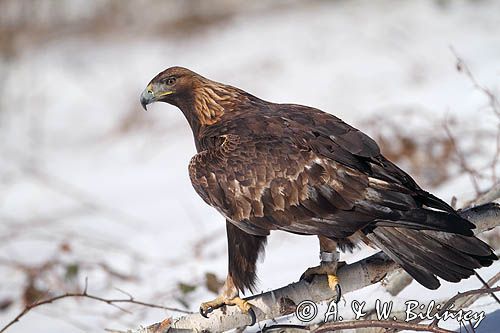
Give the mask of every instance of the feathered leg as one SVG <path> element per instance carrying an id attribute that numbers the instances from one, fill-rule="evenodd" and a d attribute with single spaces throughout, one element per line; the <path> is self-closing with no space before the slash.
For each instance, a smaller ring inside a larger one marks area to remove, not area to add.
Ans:
<path id="1" fill-rule="evenodd" d="M 200 313 L 205 316 L 215 309 L 224 305 L 237 305 L 243 313 L 248 313 L 252 319 L 252 326 L 255 322 L 255 315 L 249 303 L 239 297 L 239 291 L 243 291 L 246 289 L 252 290 L 256 281 L 256 262 L 259 255 L 264 249 L 267 237 L 254 235 L 248 233 L 233 225 L 231 222 L 227 221 L 226 225 L 228 244 L 229 268 L 227 278 L 220 295 L 216 299 L 201 304 L 200 309 Z"/>

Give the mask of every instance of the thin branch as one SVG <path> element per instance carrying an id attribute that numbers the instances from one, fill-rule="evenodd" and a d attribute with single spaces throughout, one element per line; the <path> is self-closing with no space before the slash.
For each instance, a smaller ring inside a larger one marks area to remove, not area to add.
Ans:
<path id="1" fill-rule="evenodd" d="M 497 172 L 497 165 L 500 159 L 500 122 L 497 127 L 498 127 L 496 138 L 496 149 L 495 154 L 491 162 L 490 167 L 491 168 L 493 181 L 496 183 L 498 181 Z M 497 115 L 499 119 L 500 121 L 500 115 Z"/>
<path id="2" fill-rule="evenodd" d="M 269 325 L 271 326 L 264 325 L 261 330 L 261 333 L 271 332 L 275 330 L 279 330 L 279 332 L 284 332 L 286 331 L 287 333 L 292 332 L 301 332 L 303 331 L 310 332 L 310 328 L 307 326 L 300 325 L 286 324 L 276 324 L 274 325 Z"/>
<path id="3" fill-rule="evenodd" d="M 329 323 L 322 325 L 317 329 L 312 331 L 314 333 L 323 333 L 346 329 L 368 328 L 375 327 L 390 329 L 405 330 L 421 331 L 425 332 L 442 333 L 453 333 L 453 331 L 448 330 L 434 326 L 414 324 L 397 321 L 390 321 L 368 320 L 364 320 L 360 321 L 352 321 Z"/>
<path id="4" fill-rule="evenodd" d="M 479 293 L 461 297 L 454 302 L 454 306 L 457 310 L 458 308 L 463 309 L 468 307 L 471 305 L 481 297 L 485 296 L 488 291 L 483 292 L 485 293 Z M 433 316 L 437 314 L 439 310 L 443 308 L 448 301 L 449 300 L 441 300 L 437 302 L 429 316 Z M 405 310 L 396 310 L 391 312 L 391 316 L 393 316 L 398 320 L 405 320 L 407 315 Z M 489 286 L 496 284 L 500 279 L 500 273 L 498 273 L 490 279 L 485 283 Z M 426 319 L 416 318 L 407 322 L 415 324 L 420 323 Z M 366 318 L 372 318 L 375 314 L 374 309 L 369 312 L 372 316 Z M 394 333 L 399 330 L 390 330 L 388 331 L 383 331 L 386 333 Z"/>
<path id="5" fill-rule="evenodd" d="M 452 46 L 450 48 L 456 59 L 456 67 L 458 71 L 464 73 L 469 79 L 473 83 L 474 88 L 482 92 L 488 99 L 490 108 L 494 113 L 500 121 L 500 102 L 496 94 L 486 87 L 479 83 L 466 63 L 458 54 Z M 496 145 L 496 150 L 492 160 L 489 167 L 490 167 L 492 175 L 492 179 L 495 184 L 497 181 L 497 164 L 500 159 L 500 122 L 497 126 Z"/>
<path id="6" fill-rule="evenodd" d="M 492 293 L 500 291 L 500 286 L 492 288 L 483 288 L 471 290 L 461 293 L 459 293 L 450 299 L 445 304 L 438 313 L 438 314 L 431 324 L 430 326 L 436 327 L 438 323 L 443 315 L 450 307 L 453 304 L 459 299 L 467 296 L 479 294 Z"/>
<path id="7" fill-rule="evenodd" d="M 469 175 L 473 186 L 477 196 L 481 195 L 481 192 L 478 181 L 478 178 L 480 178 L 478 171 L 468 165 L 467 161 L 464 154 L 459 147 L 446 120 L 443 123 L 443 127 L 448 137 L 452 147 L 458 159 L 458 163 L 462 170 L 464 172 Z"/>
<path id="8" fill-rule="evenodd" d="M 117 330 L 113 329 L 105 328 L 104 331 L 111 333 L 128 333 L 125 331 Z"/>
<path id="9" fill-rule="evenodd" d="M 491 288 L 491 285 L 487 282 L 475 271 L 474 272 L 475 276 L 478 278 L 483 285 L 483 288 Z M 496 295 L 492 292 L 491 291 L 490 295 L 500 306 L 500 301 Z"/>
<path id="10" fill-rule="evenodd" d="M 495 113 L 500 117 L 500 103 L 496 95 L 487 88 L 482 85 L 478 82 L 466 63 L 458 54 L 452 46 L 450 48 L 455 57 L 457 61 L 456 66 L 457 70 L 464 73 L 471 81 L 476 89 L 477 89 L 484 93 L 488 97 L 490 106 Z"/>
<path id="11" fill-rule="evenodd" d="M 457 302 L 460 306 L 461 307 L 467 307 L 473 304 L 476 300 L 480 298 L 484 294 L 477 294 L 473 295 L 470 295 L 461 299 L 461 301 Z M 500 272 L 499 272 L 487 281 L 487 285 L 490 286 L 495 284 L 500 281 Z"/>
<path id="12" fill-rule="evenodd" d="M 192 312 L 176 308 L 163 306 L 151 303 L 136 300 L 132 297 L 124 299 L 108 299 L 93 295 L 88 293 L 87 290 L 88 284 L 86 279 L 84 290 L 82 292 L 72 293 L 66 293 L 43 300 L 35 302 L 31 304 L 26 306 L 17 316 L 6 325 L 0 329 L 0 333 L 4 333 L 7 329 L 17 322 L 34 308 L 47 304 L 49 304 L 62 299 L 69 298 L 85 298 L 103 302 L 112 306 L 119 308 L 120 310 L 129 312 L 116 304 L 118 303 L 126 303 L 139 305 L 152 308 L 164 309 L 165 310 L 178 312 L 187 314 L 191 314 Z"/>

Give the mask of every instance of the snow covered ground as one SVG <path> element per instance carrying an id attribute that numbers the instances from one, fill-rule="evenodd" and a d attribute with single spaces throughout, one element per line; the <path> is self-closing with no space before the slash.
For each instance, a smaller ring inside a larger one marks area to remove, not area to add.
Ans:
<path id="1" fill-rule="evenodd" d="M 355 125 L 374 113 L 389 118 L 394 107 L 424 109 L 422 116 L 441 121 L 447 112 L 469 123 L 470 128 L 495 128 L 495 118 L 484 110 L 488 100 L 455 68 L 456 61 L 450 46 L 464 59 L 482 84 L 496 91 L 500 90 L 500 1 L 415 1 L 401 2 L 385 0 L 377 2 L 349 1 L 320 1 L 237 15 L 186 37 L 176 33 L 146 36 L 129 33 L 104 37 L 62 35 L 23 49 L 15 58 L 0 62 L 3 79 L 0 122 L 0 260 L 31 264 L 43 262 L 58 252 L 63 243 L 71 244 L 71 251 L 60 256 L 64 262 L 84 261 L 104 263 L 119 272 L 136 276 L 133 280 L 104 279 L 102 270 L 81 268 L 78 273 L 79 285 L 88 277 L 90 290 L 102 296 L 123 297 L 114 288 L 125 290 L 137 299 L 182 308 L 177 283 L 202 284 L 205 272 L 214 272 L 220 279 L 226 275 L 226 250 L 223 219 L 196 195 L 188 180 L 187 163 L 195 151 L 188 125 L 178 110 L 165 104 L 154 104 L 146 114 L 140 108 L 138 96 L 149 80 L 161 70 L 174 65 L 185 66 L 212 79 L 238 86 L 266 100 L 311 105 L 332 113 Z M 105 328 L 125 329 L 158 321 L 173 314 L 160 310 L 134 308 L 134 314 L 124 314 L 107 305 L 85 300 L 66 300 L 34 311 L 10 328 L 9 332 L 62 332 L 101 331 Z M 295 281 L 307 267 L 317 265 L 317 240 L 276 232 L 270 238 L 265 261 L 259 266 L 260 290 L 269 290 Z M 424 301 L 445 299 L 459 291 L 480 287 L 479 280 L 472 278 L 458 285 L 446 283 L 437 291 L 429 291 L 414 283 L 396 297 L 396 302 L 414 299 Z M 22 272 L 9 266 L 0 266 L 0 298 L 18 298 L 27 282 Z M 432 190 L 448 202 L 454 194 L 462 201 L 473 197 L 474 192 L 466 176 Z M 496 312 L 478 332 L 493 332 L 492 328 L 500 323 L 499 306 L 486 296 L 473 306 L 476 311 Z M 345 296 L 347 300 L 360 299 L 371 305 L 376 297 L 390 301 L 391 297 L 378 285 Z M 191 311 L 213 295 L 202 286 L 185 297 Z M 21 307 L 18 303 L 0 314 L 0 328 L 14 317 Z M 479 271 L 486 280 L 499 271 L 500 263 Z M 369 249 L 344 257 L 350 261 L 368 255 Z M 15 242 L 4 238 L 16 229 Z M 445 327 L 456 328 L 456 323 L 447 322 Z M 64 290 L 52 290 L 56 295 Z"/>

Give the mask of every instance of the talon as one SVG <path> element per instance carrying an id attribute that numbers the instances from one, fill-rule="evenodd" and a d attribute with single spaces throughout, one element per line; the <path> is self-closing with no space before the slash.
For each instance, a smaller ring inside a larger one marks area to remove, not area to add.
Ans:
<path id="1" fill-rule="evenodd" d="M 335 303 L 339 303 L 339 302 L 341 298 L 342 293 L 341 292 L 341 288 L 340 284 L 337 283 L 336 287 L 335 285 L 336 296 Z"/>
<path id="2" fill-rule="evenodd" d="M 249 326 L 253 326 L 256 322 L 256 315 L 254 310 L 252 309 L 254 308 L 250 308 L 249 310 L 249 314 L 251 318 L 251 322 Z"/>
<path id="3" fill-rule="evenodd" d="M 200 313 L 203 317 L 208 319 L 208 314 L 212 312 L 213 312 L 213 308 L 211 307 L 207 307 L 205 310 L 203 306 L 200 306 L 199 311 Z"/>
<path id="4" fill-rule="evenodd" d="M 212 312 L 218 307 L 219 307 L 225 303 L 222 303 L 217 299 L 214 300 L 209 302 L 202 303 L 199 309 L 200 314 L 205 318 L 208 318 L 208 314 Z"/>
<path id="5" fill-rule="evenodd" d="M 329 288 L 336 291 L 336 296 L 335 303 L 337 303 L 340 301 L 341 295 L 341 290 L 338 278 L 336 275 L 328 274 L 327 276 Z"/>
<path id="6" fill-rule="evenodd" d="M 224 305 L 236 305 L 240 309 L 243 314 L 249 314 L 250 318 L 251 318 L 251 322 L 250 326 L 253 326 L 256 322 L 256 315 L 249 302 L 238 297 L 230 299 L 219 297 L 213 301 L 202 303 L 200 307 L 200 313 L 203 317 L 208 318 L 208 314 L 214 311 L 215 309 Z"/>

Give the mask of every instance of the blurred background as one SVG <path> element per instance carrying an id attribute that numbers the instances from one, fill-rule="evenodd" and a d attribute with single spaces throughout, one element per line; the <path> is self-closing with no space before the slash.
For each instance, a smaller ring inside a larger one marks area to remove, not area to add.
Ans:
<path id="1" fill-rule="evenodd" d="M 145 113 L 139 105 L 139 94 L 153 76 L 174 64 L 187 67 L 213 80 L 231 84 L 269 101 L 305 104 L 330 112 L 368 133 L 380 143 L 385 154 L 413 175 L 421 185 L 460 208 L 497 183 L 500 113 L 497 96 L 500 92 L 500 1 L 468 1 L 434 0 L 418 1 L 298 1 L 190 0 L 186 1 L 56 0 L 0 0 L 0 330 L 28 304 L 65 293 L 82 291 L 87 278 L 89 293 L 108 298 L 127 298 L 196 312 L 200 302 L 213 298 L 226 274 L 225 220 L 199 198 L 189 182 L 187 166 L 195 151 L 191 132 L 180 111 L 167 104 L 155 104 Z M 120 304 L 126 311 L 89 299 L 66 299 L 33 310 L 7 331 L 12 332 L 88 332 L 139 327 L 180 313 L 130 304 Z M 260 290 L 271 290 L 297 280 L 306 268 L 317 264 L 317 239 L 275 232 L 270 238 L 265 262 L 259 265 Z M 458 285 L 446 284 L 435 293 L 414 283 L 394 298 L 378 284 L 345 296 L 347 300 L 378 297 L 403 302 L 408 299 L 441 300 L 460 291 L 482 286 L 474 277 Z M 488 296 L 475 303 L 473 308 L 500 316 L 497 304 Z M 486 280 L 499 271 L 499 262 L 479 272 Z M 499 250 L 500 242 L 498 231 L 485 235 L 489 244 Z M 374 252 L 365 248 L 343 258 L 350 262 Z"/>

